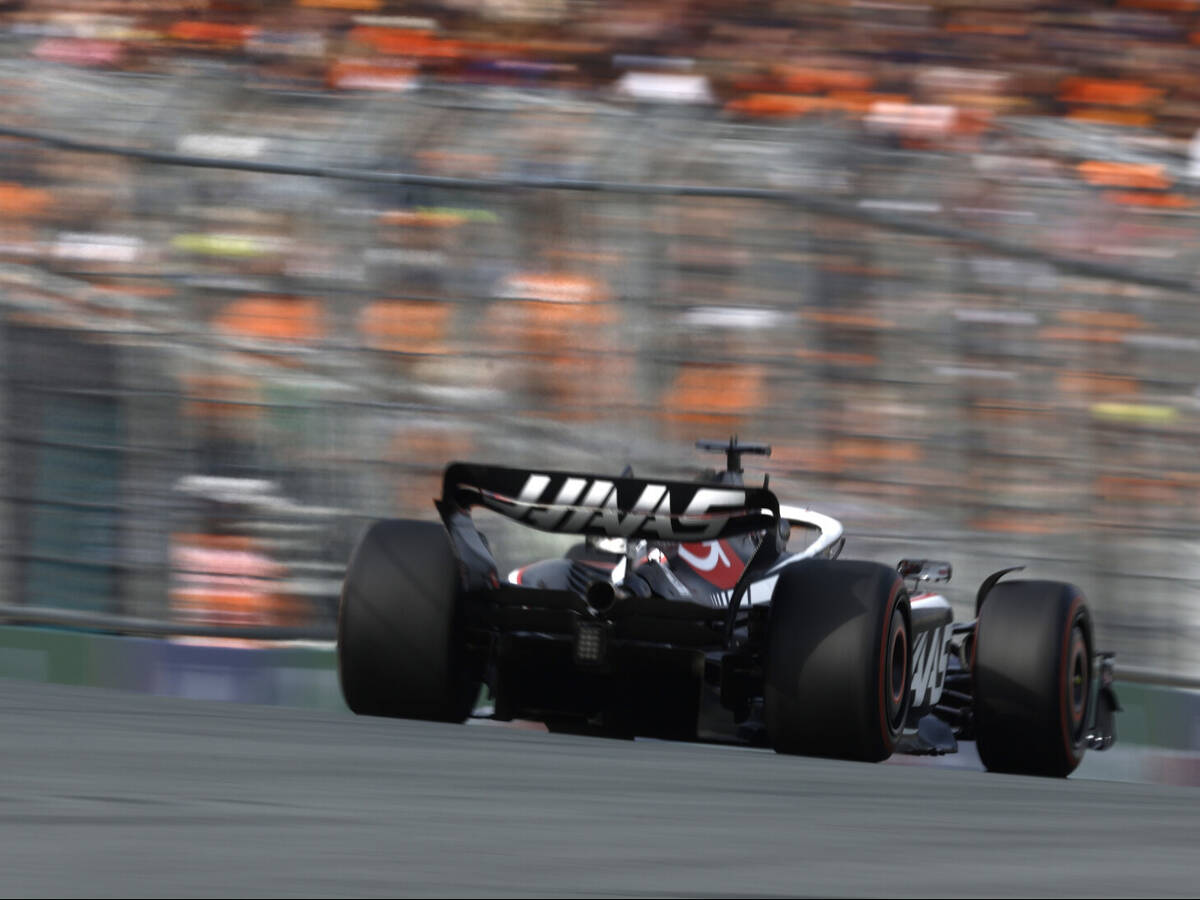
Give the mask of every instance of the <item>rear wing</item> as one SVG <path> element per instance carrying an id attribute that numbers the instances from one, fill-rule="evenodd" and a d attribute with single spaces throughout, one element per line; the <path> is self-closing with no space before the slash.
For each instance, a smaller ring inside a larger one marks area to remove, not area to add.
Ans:
<path id="1" fill-rule="evenodd" d="M 780 509 L 777 497 L 767 488 L 623 477 L 598 476 L 582 473 L 533 470 L 457 462 L 445 469 L 442 498 L 437 507 L 445 520 L 458 511 L 467 512 L 479 505 L 533 528 L 548 532 L 664 541 L 695 542 L 779 528 Z"/>
<path id="2" fill-rule="evenodd" d="M 678 542 L 697 542 L 760 531 L 767 532 L 733 587 L 725 615 L 725 641 L 730 645 L 741 602 L 752 580 L 760 576 L 782 550 L 780 502 L 769 489 L 628 477 L 603 477 L 582 473 L 542 471 L 458 462 L 450 465 L 444 473 L 442 498 L 435 503 L 450 535 L 468 590 L 494 588 L 499 584 L 496 562 L 469 515 L 472 508 L 480 505 L 527 526 L 548 532 Z"/>

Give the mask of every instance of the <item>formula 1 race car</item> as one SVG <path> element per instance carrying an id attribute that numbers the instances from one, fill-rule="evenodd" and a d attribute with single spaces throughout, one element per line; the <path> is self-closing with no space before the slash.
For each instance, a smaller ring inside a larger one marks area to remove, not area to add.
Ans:
<path id="1" fill-rule="evenodd" d="M 697 444 L 726 454 L 726 468 L 694 482 L 618 477 L 454 463 L 445 470 L 439 522 L 384 520 L 370 526 L 352 554 L 342 590 L 337 641 L 340 684 L 349 709 L 360 714 L 461 722 L 473 713 L 483 683 L 491 690 L 495 719 L 540 719 L 552 730 L 745 742 L 781 752 L 880 762 L 894 753 L 953 753 L 959 740 L 974 740 L 986 769 L 1063 777 L 1075 769 L 1087 748 L 1105 750 L 1114 741 L 1113 655 L 1095 652 L 1091 616 L 1078 588 L 1058 581 L 1000 580 L 1014 568 L 989 576 L 976 593 L 974 621 L 954 624 L 950 602 L 926 588 L 950 580 L 949 563 L 904 559 L 897 567 L 837 558 L 845 542 L 839 521 L 808 509 L 781 505 L 771 490 L 743 484 L 742 454 L 770 455 L 764 445 L 729 441 Z M 562 557 L 512 569 L 506 580 L 470 513 L 480 506 L 534 529 L 584 537 Z M 795 532 L 804 532 L 806 545 L 791 552 L 786 547 Z"/>

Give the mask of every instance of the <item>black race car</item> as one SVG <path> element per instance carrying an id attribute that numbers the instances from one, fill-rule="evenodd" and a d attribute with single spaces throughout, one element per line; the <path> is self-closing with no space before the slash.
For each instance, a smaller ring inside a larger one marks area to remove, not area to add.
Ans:
<path id="1" fill-rule="evenodd" d="M 697 444 L 726 454 L 726 469 L 691 482 L 454 463 L 445 470 L 439 522 L 384 520 L 371 524 L 351 557 L 341 596 L 337 639 L 340 684 L 348 707 L 360 714 L 462 722 L 475 710 L 482 683 L 490 689 L 496 719 L 539 719 L 553 730 L 690 739 L 724 739 L 772 747 L 778 752 L 877 761 L 896 753 L 940 753 L 956 751 L 958 739 L 974 740 L 989 770 L 1063 776 L 1075 769 L 1087 748 L 1106 749 L 1114 740 L 1113 655 L 1095 652 L 1091 616 L 1080 590 L 1067 583 L 988 577 L 977 592 L 975 620 L 954 624 L 950 602 L 928 587 L 950 580 L 949 563 L 905 559 L 896 566 L 838 558 L 844 542 L 839 521 L 807 509 L 780 505 L 772 490 L 744 485 L 740 457 L 771 449 L 734 440 Z M 514 568 L 506 578 L 470 514 L 480 506 L 533 528 L 584 537 L 563 557 Z"/>

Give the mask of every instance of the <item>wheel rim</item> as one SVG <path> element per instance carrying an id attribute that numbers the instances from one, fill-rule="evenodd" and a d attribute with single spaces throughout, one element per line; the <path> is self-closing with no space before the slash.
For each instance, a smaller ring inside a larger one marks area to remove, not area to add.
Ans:
<path id="1" fill-rule="evenodd" d="M 906 678 L 907 644 L 904 630 L 902 628 L 897 630 L 894 636 L 890 656 L 889 682 L 888 682 L 890 695 L 893 703 L 899 705 L 902 701 Z"/>
<path id="2" fill-rule="evenodd" d="M 1086 642 L 1081 628 L 1077 624 L 1073 629 L 1069 648 L 1066 690 L 1066 703 L 1069 713 L 1072 738 L 1077 741 L 1081 739 L 1085 721 L 1088 696 L 1088 666 Z"/>
<path id="3" fill-rule="evenodd" d="M 889 632 L 890 636 L 887 656 L 885 662 L 887 675 L 886 684 L 886 694 L 888 721 L 892 732 L 898 732 L 903 725 L 908 689 L 908 677 L 909 661 L 907 631 L 902 612 L 897 608 L 893 613 L 893 619 Z"/>

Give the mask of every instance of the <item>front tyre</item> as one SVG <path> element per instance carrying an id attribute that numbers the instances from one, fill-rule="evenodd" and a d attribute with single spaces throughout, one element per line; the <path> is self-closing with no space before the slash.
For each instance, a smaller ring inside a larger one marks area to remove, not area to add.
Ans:
<path id="1" fill-rule="evenodd" d="M 769 619 L 765 676 L 765 716 L 770 741 L 777 752 L 880 762 L 891 755 L 904 724 L 910 702 L 912 671 L 909 597 L 896 571 L 872 562 L 811 559 L 785 568 L 774 589 Z"/>
<path id="2" fill-rule="evenodd" d="M 464 649 L 459 610 L 460 584 L 459 569 L 446 531 L 440 524 L 405 520 L 382 520 L 371 525 L 355 549 L 348 566 L 340 602 L 337 640 L 339 681 L 347 705 L 357 714 L 461 722 L 470 715 L 480 688 Z"/>
<path id="3" fill-rule="evenodd" d="M 1086 748 L 1088 702 L 1092 681 L 1092 625 L 1082 593 L 1075 586 L 1061 582 L 1021 580 L 997 584 L 985 597 L 977 623 L 973 666 L 977 749 L 984 766 L 991 771 L 1065 778 L 1080 764 Z"/>

